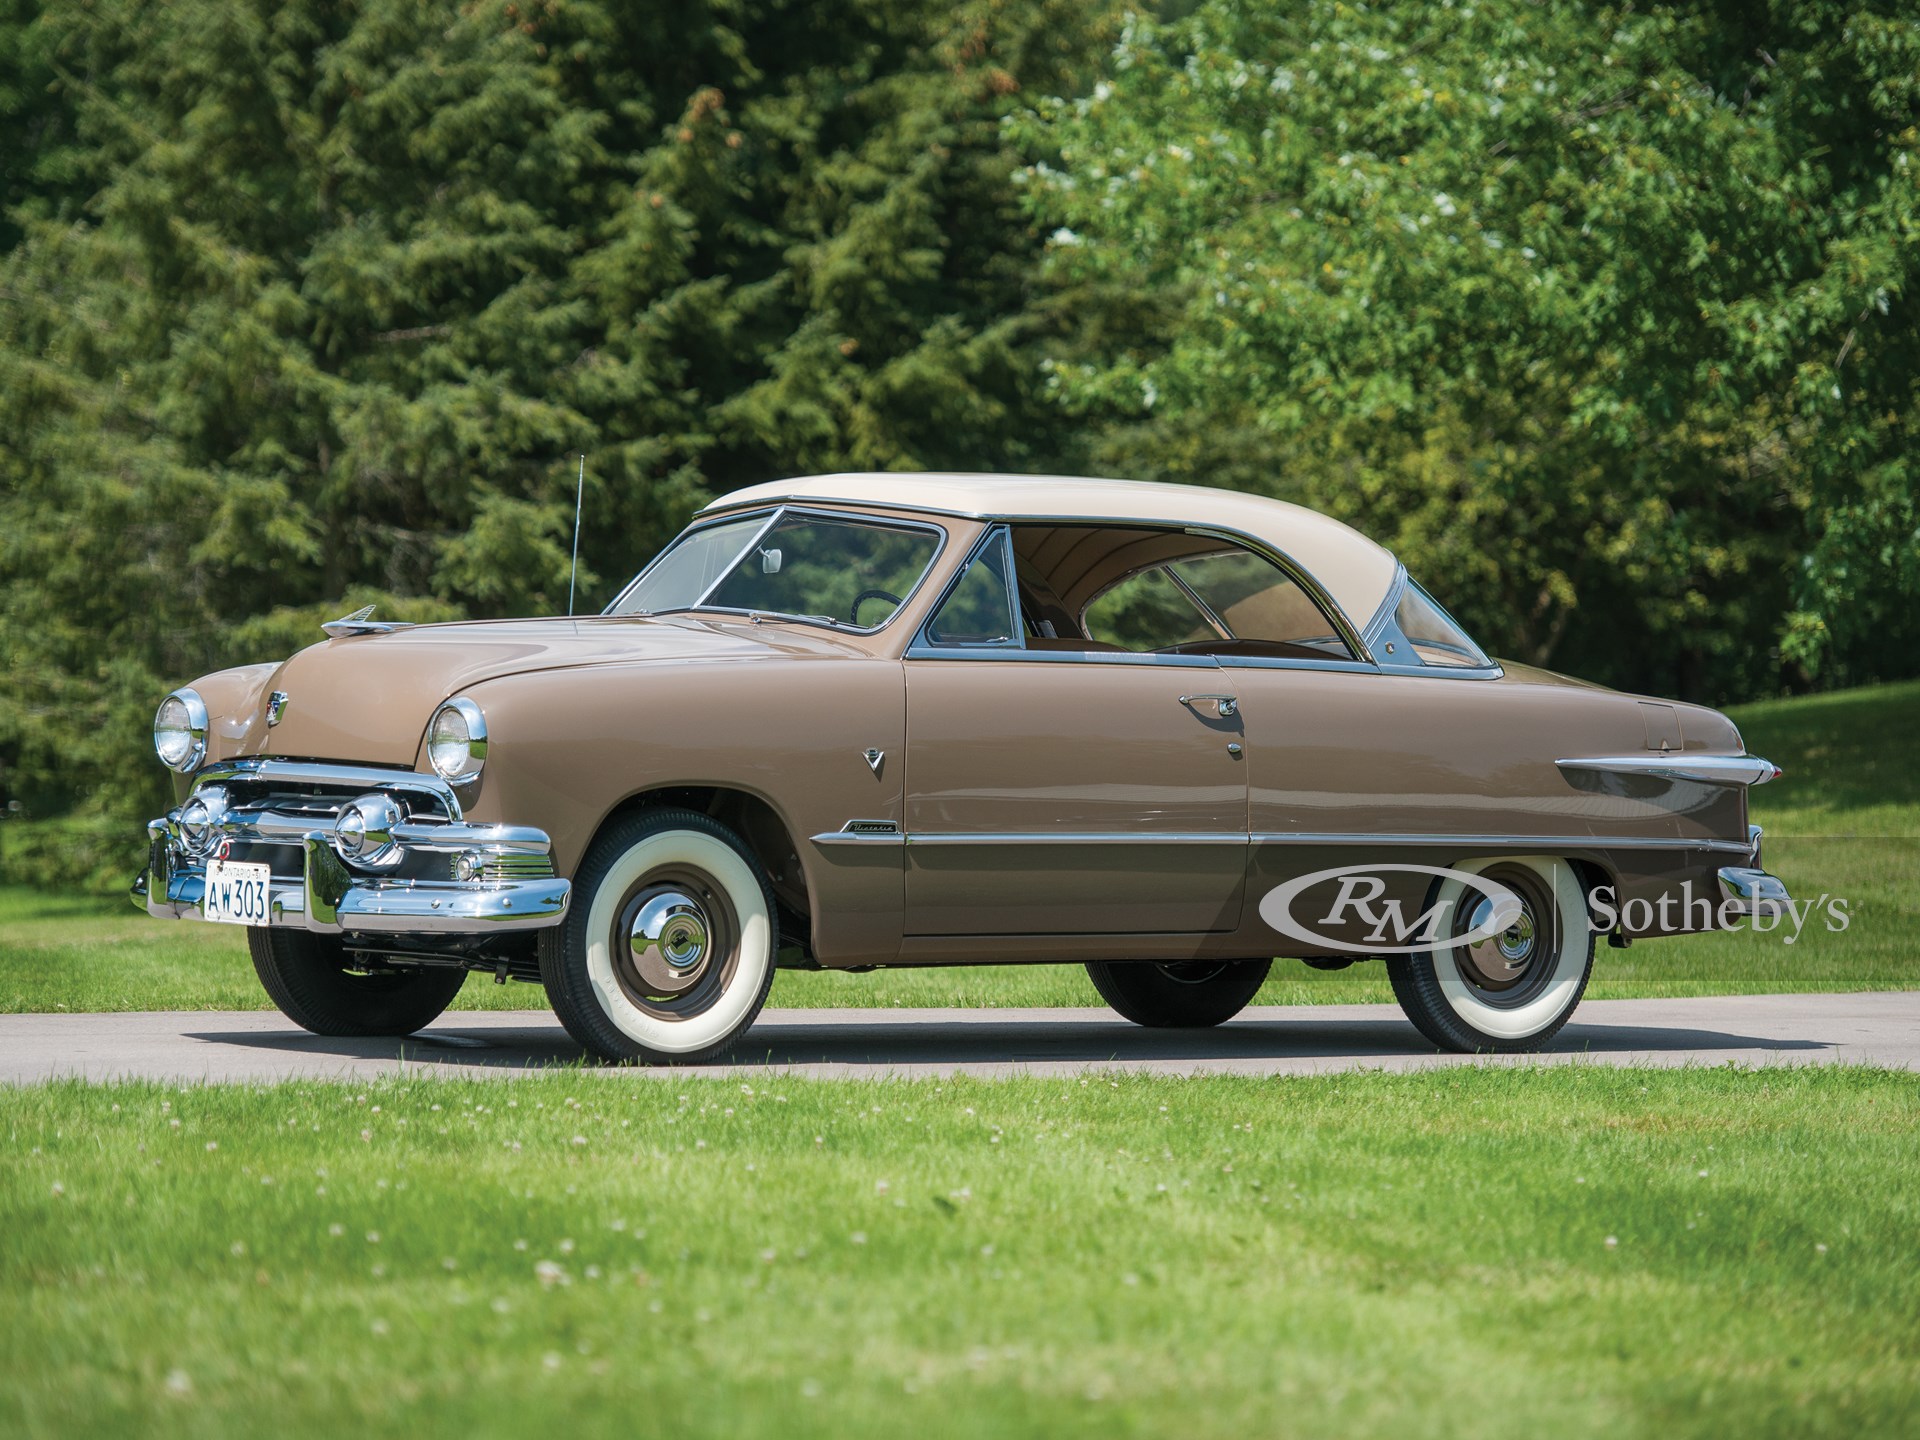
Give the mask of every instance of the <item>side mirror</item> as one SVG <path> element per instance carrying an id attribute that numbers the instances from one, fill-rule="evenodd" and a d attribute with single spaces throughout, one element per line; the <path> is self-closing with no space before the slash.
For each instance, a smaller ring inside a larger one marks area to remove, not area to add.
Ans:
<path id="1" fill-rule="evenodd" d="M 774 575 L 780 573 L 783 561 L 783 552 L 777 548 L 766 548 L 760 550 L 761 565 L 763 574 Z"/>

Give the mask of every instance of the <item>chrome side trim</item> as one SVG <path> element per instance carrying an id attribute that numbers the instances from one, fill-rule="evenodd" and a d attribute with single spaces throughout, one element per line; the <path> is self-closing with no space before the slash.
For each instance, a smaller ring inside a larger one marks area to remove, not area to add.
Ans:
<path id="1" fill-rule="evenodd" d="M 1314 845 L 1318 846 L 1361 845 L 1487 849 L 1545 850 L 1650 849 L 1700 849 L 1747 855 L 1748 842 L 1702 838 L 1678 838 L 1637 836 L 1619 837 L 1567 835 L 1549 836 L 1426 833 L 1366 834 L 1348 832 L 1257 833 L 1251 836 L 1253 844 Z"/>
<path id="2" fill-rule="evenodd" d="M 1323 660 L 1289 657 L 1229 655 L 1212 657 L 1224 669 L 1279 669 L 1366 674 L 1394 673 L 1391 667 L 1381 667 L 1365 662 L 1338 659 L 1330 656 Z"/>
<path id="3" fill-rule="evenodd" d="M 1253 845 L 1362 846 L 1556 851 L 1622 849 L 1676 850 L 1693 849 L 1749 855 L 1747 842 L 1701 838 L 1501 835 L 1428 833 L 1364 834 L 1347 832 L 1287 833 L 1192 832 L 932 832 L 892 833 L 856 832 L 844 830 L 810 836 L 816 845 L 836 844 L 929 846 L 1150 845 Z"/>
<path id="4" fill-rule="evenodd" d="M 933 833 L 913 832 L 904 837 L 908 846 L 1029 845 L 1246 845 L 1249 838 L 1244 832 L 977 832 Z"/>
<path id="5" fill-rule="evenodd" d="M 1696 849 L 1748 856 L 1747 842 L 1701 838 L 1503 835 L 1426 833 L 1364 834 L 1346 832 L 1288 833 L 1188 832 L 931 832 L 895 833 L 855 832 L 844 830 L 810 836 L 815 845 L 1000 846 L 1079 845 L 1242 845 L 1369 846 L 1400 848 L 1462 848 L 1474 850 L 1547 850 L 1551 851 L 1625 849 L 1674 850 Z"/>
<path id="6" fill-rule="evenodd" d="M 1092 664 L 1154 666 L 1194 669 L 1219 669 L 1222 662 L 1211 656 L 1165 655 L 1152 652 L 1040 651 L 1010 647 L 939 647 L 915 641 L 903 657 L 911 660 L 978 661 L 982 660 L 1050 664 Z M 1343 668 L 1372 669 L 1349 664 Z"/>
<path id="7" fill-rule="evenodd" d="M 1656 776 L 1668 779 L 1690 780 L 1716 784 L 1746 786 L 1768 783 L 1784 772 L 1766 759 L 1750 755 L 1732 756 L 1694 755 L 1683 752 L 1647 752 L 1633 755 L 1561 758 L 1554 763 L 1560 770 Z"/>
<path id="8" fill-rule="evenodd" d="M 810 836 L 812 843 L 819 846 L 851 845 L 867 847 L 880 846 L 898 847 L 905 843 L 905 836 L 898 832 L 858 831 L 844 829 L 836 832 L 827 832 Z"/>
<path id="9" fill-rule="evenodd" d="M 1456 666 L 1402 665 L 1391 663 L 1379 666 L 1379 673 L 1397 676 L 1481 681 L 1504 677 L 1504 668 L 1497 663 L 1486 667 L 1470 666 Z"/>

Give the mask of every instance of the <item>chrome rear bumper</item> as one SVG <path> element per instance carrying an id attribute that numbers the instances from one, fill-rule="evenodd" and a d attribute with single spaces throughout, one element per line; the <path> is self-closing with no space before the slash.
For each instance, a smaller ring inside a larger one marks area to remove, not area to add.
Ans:
<path id="1" fill-rule="evenodd" d="M 1717 872 L 1721 888 L 1723 912 L 1748 917 L 1762 916 L 1769 917 L 1783 914 L 1790 899 L 1785 885 L 1781 880 L 1762 869 L 1751 867 L 1723 867 Z"/>
<path id="2" fill-rule="evenodd" d="M 1790 903 L 1790 897 L 1783 882 L 1762 868 L 1762 850 L 1763 828 L 1757 824 L 1748 827 L 1748 853 L 1746 866 L 1720 868 L 1717 873 L 1722 895 L 1722 913 L 1736 916 L 1769 918 L 1783 914 Z"/>
<path id="3" fill-rule="evenodd" d="M 552 874 L 550 837 L 535 828 L 465 822 L 454 796 L 437 778 L 400 771 L 253 761 L 210 767 L 198 777 L 186 804 L 149 824 L 149 863 L 132 887 L 132 901 L 156 918 L 202 919 L 209 857 L 270 865 L 269 924 L 317 931 L 431 935 L 482 935 L 552 926 L 566 917 L 571 883 Z M 391 797 L 397 817 L 373 851 L 363 828 L 343 834 L 336 821 L 367 795 Z"/>

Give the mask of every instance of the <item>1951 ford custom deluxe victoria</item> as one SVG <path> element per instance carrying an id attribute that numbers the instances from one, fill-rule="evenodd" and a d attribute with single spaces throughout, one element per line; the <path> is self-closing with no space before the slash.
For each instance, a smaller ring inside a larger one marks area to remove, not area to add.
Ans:
<path id="1" fill-rule="evenodd" d="M 598 616 L 407 626 L 350 616 L 291 660 L 213 673 L 166 698 L 154 725 L 158 755 L 176 774 L 177 807 L 155 822 L 135 899 L 154 915 L 245 923 L 260 980 L 287 1016 L 320 1034 L 406 1034 L 433 1021 L 472 970 L 541 983 L 566 1029 L 608 1060 L 695 1061 L 726 1050 L 758 1014 L 777 968 L 1082 962 L 1115 1010 L 1145 1025 L 1216 1025 L 1248 1003 L 1277 955 L 1327 967 L 1382 957 L 1406 1015 L 1436 1045 L 1469 1051 L 1537 1048 L 1563 1024 L 1584 992 L 1596 942 L 1727 927 L 1784 901 L 1746 818 L 1746 787 L 1776 775 L 1712 709 L 1653 701 L 1490 660 L 1383 548 L 1336 521 L 1274 500 L 1184 486 L 1034 477 L 845 475 L 766 484 L 717 499 Z"/>

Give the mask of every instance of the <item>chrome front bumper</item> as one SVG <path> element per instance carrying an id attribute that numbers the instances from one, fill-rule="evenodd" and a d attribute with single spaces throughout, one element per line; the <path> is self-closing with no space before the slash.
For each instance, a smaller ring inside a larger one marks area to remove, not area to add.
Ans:
<path id="1" fill-rule="evenodd" d="M 182 826 L 183 807 L 149 823 L 149 861 L 132 888 L 132 901 L 156 918 L 203 919 L 206 860 L 215 856 L 271 865 L 269 924 L 317 931 L 434 935 L 482 935 L 552 926 L 566 917 L 571 882 L 553 875 L 548 835 L 530 827 L 468 823 L 450 789 L 433 776 L 367 768 L 269 761 L 232 762 L 201 772 L 189 796 L 221 797 L 209 824 Z M 355 860 L 334 821 L 356 797 L 369 794 L 392 796 L 405 808 L 376 864 Z"/>

